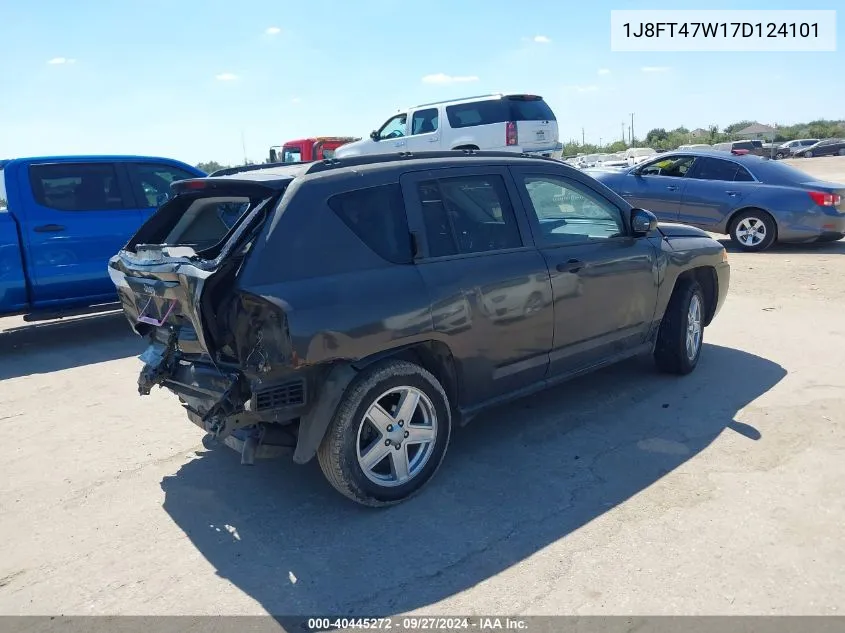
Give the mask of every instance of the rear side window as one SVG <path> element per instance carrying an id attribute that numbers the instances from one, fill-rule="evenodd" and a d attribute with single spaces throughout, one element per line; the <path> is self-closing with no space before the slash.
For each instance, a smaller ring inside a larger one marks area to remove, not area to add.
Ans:
<path id="1" fill-rule="evenodd" d="M 141 205 L 148 207 L 158 207 L 169 199 L 171 194 L 170 185 L 176 181 L 195 178 L 195 175 L 173 166 L 151 163 L 129 163 L 127 166 L 137 194 L 139 196 Z"/>
<path id="2" fill-rule="evenodd" d="M 6 190 L 5 185 L 5 178 L 4 173 L 2 169 L 0 169 L 0 209 L 6 208 L 8 199 Z"/>
<path id="3" fill-rule="evenodd" d="M 537 98 L 513 97 L 487 100 L 470 103 L 447 106 L 446 111 L 450 126 L 454 128 L 458 128 L 514 121 L 556 120 L 551 109 L 544 100 Z"/>
<path id="4" fill-rule="evenodd" d="M 724 160 L 707 157 L 700 157 L 696 163 L 695 170 L 691 175 L 694 179 L 724 181 L 730 182 L 737 181 L 752 181 L 753 179 L 748 171 L 743 167 L 733 162 Z"/>
<path id="5" fill-rule="evenodd" d="M 744 141 L 742 142 L 734 142 L 731 149 L 739 149 L 754 150 L 754 144 L 749 141 Z"/>
<path id="6" fill-rule="evenodd" d="M 387 261 L 398 264 L 411 263 L 412 257 L 410 231 L 408 225 L 401 188 L 398 184 L 392 184 L 363 189 L 336 195 L 329 199 L 328 203 L 330 207 L 351 231 L 371 249 Z"/>
<path id="7" fill-rule="evenodd" d="M 114 165 L 107 163 L 64 163 L 54 164 L 32 165 L 29 170 L 33 194 L 38 204 L 54 209 L 65 211 L 86 211 L 120 209 L 126 207 L 119 185 Z"/>

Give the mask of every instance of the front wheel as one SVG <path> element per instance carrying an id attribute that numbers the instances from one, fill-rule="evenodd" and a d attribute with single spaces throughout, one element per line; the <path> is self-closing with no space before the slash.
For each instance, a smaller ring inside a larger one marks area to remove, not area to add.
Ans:
<path id="1" fill-rule="evenodd" d="M 699 283 L 691 279 L 682 279 L 676 285 L 661 324 L 654 352 L 654 358 L 657 366 L 662 372 L 684 375 L 691 373 L 698 364 L 703 341 L 705 307 L 704 296 Z"/>
<path id="2" fill-rule="evenodd" d="M 811 151 L 807 151 L 804 153 L 804 157 L 807 158 L 812 158 L 813 156 L 813 152 Z"/>
<path id="3" fill-rule="evenodd" d="M 779 152 L 776 154 L 776 158 L 779 159 L 783 159 L 785 156 L 785 154 L 781 152 Z"/>
<path id="4" fill-rule="evenodd" d="M 777 228 L 773 218 L 767 212 L 752 210 L 738 214 L 732 221 L 729 233 L 733 242 L 743 250 L 749 252 L 760 252 L 770 247 L 775 241 Z"/>
<path id="5" fill-rule="evenodd" d="M 451 433 L 451 417 L 448 399 L 442 386 L 431 373 L 413 363 L 391 360 L 380 363 L 365 371 L 351 384 L 338 407 L 318 451 L 318 461 L 325 476 L 336 490 L 360 504 L 374 507 L 395 504 L 416 494 L 436 473 L 446 453 Z"/>

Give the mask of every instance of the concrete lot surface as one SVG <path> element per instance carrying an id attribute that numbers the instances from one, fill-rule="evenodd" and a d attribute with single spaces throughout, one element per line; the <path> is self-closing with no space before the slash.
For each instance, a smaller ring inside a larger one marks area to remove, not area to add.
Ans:
<path id="1" fill-rule="evenodd" d="M 301 468 L 284 459 L 243 467 L 234 451 L 203 451 L 200 431 L 186 421 L 175 398 L 160 389 L 141 399 L 135 388 L 142 344 L 119 314 L 28 326 L 16 318 L 0 320 L 0 420 L 6 433 L 0 448 L 0 614 L 396 614 L 414 611 L 435 614 L 839 614 L 845 611 L 845 483 L 845 241 L 819 246 L 781 247 L 757 256 L 732 252 L 733 280 L 727 304 L 705 335 L 703 357 L 696 373 L 681 379 L 655 374 L 648 359 L 631 361 L 486 415 L 456 433 L 443 467 L 422 496 L 384 512 L 358 508 L 331 490 L 314 462 Z M 795 161 L 821 178 L 845 180 L 845 159 Z"/>

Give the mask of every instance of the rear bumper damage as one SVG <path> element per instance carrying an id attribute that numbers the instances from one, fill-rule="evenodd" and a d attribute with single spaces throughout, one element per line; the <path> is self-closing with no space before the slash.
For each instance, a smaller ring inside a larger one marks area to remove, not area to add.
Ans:
<path id="1" fill-rule="evenodd" d="M 174 335 L 165 342 L 154 340 L 140 357 L 145 363 L 137 380 L 140 395 L 148 395 L 155 386 L 164 387 L 178 396 L 190 421 L 206 432 L 203 444 L 209 448 L 221 444 L 238 451 L 244 464 L 252 464 L 254 459 L 275 457 L 292 453 L 294 462 L 302 464 L 313 458 L 331 420 L 332 413 L 349 383 L 357 372 L 348 365 L 313 368 L 309 371 L 295 371 L 269 385 L 249 377 L 237 368 L 217 366 L 206 357 L 200 360 L 187 358 L 178 351 Z"/>

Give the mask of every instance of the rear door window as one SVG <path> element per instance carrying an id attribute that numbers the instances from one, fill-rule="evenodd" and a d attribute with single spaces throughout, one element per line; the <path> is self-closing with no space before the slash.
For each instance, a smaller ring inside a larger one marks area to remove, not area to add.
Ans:
<path id="1" fill-rule="evenodd" d="M 36 202 L 41 206 L 62 211 L 88 211 L 122 209 L 135 205 L 126 201 L 121 190 L 115 166 L 109 163 L 60 163 L 32 165 L 29 170 L 32 189 Z"/>
<path id="2" fill-rule="evenodd" d="M 416 186 L 416 194 L 419 198 L 430 257 L 437 257 L 517 248 L 523 245 L 513 207 L 503 179 L 498 175 L 464 176 L 422 181 Z"/>
<path id="3" fill-rule="evenodd" d="M 171 195 L 170 185 L 176 181 L 189 179 L 198 177 L 193 174 L 174 166 L 152 163 L 128 163 L 129 176 L 142 207 L 158 207 L 169 199 Z"/>
<path id="4" fill-rule="evenodd" d="M 0 169 L 0 209 L 7 208 L 7 194 L 5 184 L 5 178 L 4 173 L 2 169 Z"/>
<path id="5" fill-rule="evenodd" d="M 412 259 L 411 240 L 401 188 L 398 184 L 390 184 L 338 194 L 328 200 L 329 206 L 348 228 L 372 250 L 387 261 L 394 263 L 410 263 Z"/>

